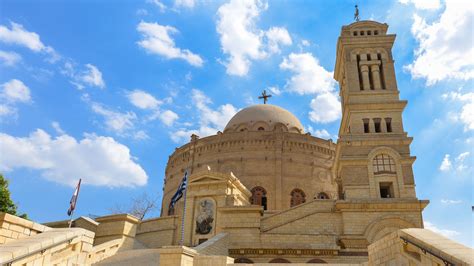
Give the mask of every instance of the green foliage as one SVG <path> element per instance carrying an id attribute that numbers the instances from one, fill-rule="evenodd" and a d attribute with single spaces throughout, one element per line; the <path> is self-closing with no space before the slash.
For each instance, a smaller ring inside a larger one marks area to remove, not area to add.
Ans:
<path id="1" fill-rule="evenodd" d="M 19 215 L 17 212 L 17 207 L 10 197 L 10 192 L 8 188 L 8 179 L 7 181 L 1 173 L 0 176 L 0 211 L 3 212 L 18 216 L 22 218 L 27 219 L 27 215 L 23 214 Z"/>

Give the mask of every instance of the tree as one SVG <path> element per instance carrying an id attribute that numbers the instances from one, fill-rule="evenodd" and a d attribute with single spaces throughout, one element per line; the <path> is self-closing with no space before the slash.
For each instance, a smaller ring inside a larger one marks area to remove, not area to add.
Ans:
<path id="1" fill-rule="evenodd" d="M 15 203 L 11 200 L 10 196 L 10 192 L 8 186 L 8 179 L 7 181 L 1 173 L 0 176 L 0 212 L 3 212 L 18 216 L 22 218 L 27 219 L 27 215 L 23 214 L 19 215 L 17 212 L 17 207 Z"/>
<path id="2" fill-rule="evenodd" d="M 110 209 L 111 213 L 116 214 L 123 213 L 127 213 L 132 215 L 142 220 L 144 219 L 146 215 L 153 211 L 157 209 L 157 199 L 153 199 L 149 197 L 146 193 L 145 193 L 141 195 L 141 196 L 133 198 L 132 199 L 131 205 L 128 207 L 118 206 L 118 205 L 113 208 Z"/>

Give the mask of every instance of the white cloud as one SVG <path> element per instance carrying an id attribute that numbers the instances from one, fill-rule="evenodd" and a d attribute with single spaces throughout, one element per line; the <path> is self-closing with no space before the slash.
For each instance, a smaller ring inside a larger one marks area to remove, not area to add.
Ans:
<path id="1" fill-rule="evenodd" d="M 311 133 L 311 135 L 313 135 L 319 138 L 328 139 L 331 137 L 330 133 L 325 129 L 317 130 L 313 129 L 313 127 L 312 126 L 308 126 L 307 129 L 307 131 Z"/>
<path id="2" fill-rule="evenodd" d="M 424 224 L 424 228 L 430 230 L 434 232 L 442 235 L 448 238 L 451 238 L 460 234 L 460 233 L 454 230 L 443 229 L 436 226 L 430 222 L 429 221 L 425 221 Z"/>
<path id="3" fill-rule="evenodd" d="M 22 25 L 17 23 L 11 22 L 11 29 L 5 26 L 0 25 L 0 40 L 6 43 L 20 45 L 25 47 L 35 52 L 39 52 L 46 49 L 46 46 L 41 42 L 40 37 L 37 33 L 28 31 L 24 29 Z"/>
<path id="4" fill-rule="evenodd" d="M 64 75 L 71 78 L 70 83 L 74 85 L 77 89 L 81 90 L 88 86 L 93 87 L 97 87 L 102 89 L 105 88 L 105 82 L 103 79 L 101 71 L 95 66 L 91 64 L 86 64 L 82 70 L 76 70 L 77 66 L 75 62 L 71 60 L 67 60 L 64 64 L 60 71 Z"/>
<path id="5" fill-rule="evenodd" d="M 462 203 L 462 200 L 455 200 L 445 199 L 441 199 L 441 203 L 444 204 L 449 205 L 453 205 Z"/>
<path id="6" fill-rule="evenodd" d="M 0 104 L 0 117 L 5 116 L 13 116 L 15 115 L 17 111 L 16 108 L 13 107 L 8 105 Z"/>
<path id="7" fill-rule="evenodd" d="M 27 31 L 22 25 L 17 23 L 11 22 L 10 29 L 6 26 L 0 25 L 0 41 L 9 44 L 13 44 L 22 46 L 27 48 L 35 52 L 41 52 L 45 53 L 49 55 L 48 61 L 53 63 L 59 60 L 60 56 L 56 53 L 52 47 L 44 45 L 40 40 L 40 36 L 36 33 Z"/>
<path id="8" fill-rule="evenodd" d="M 272 93 L 272 95 L 278 96 L 281 95 L 282 92 L 281 91 L 278 87 L 274 86 L 266 88 Z"/>
<path id="9" fill-rule="evenodd" d="M 214 128 L 218 129 L 213 132 L 215 135 L 216 131 L 224 129 L 228 121 L 236 114 L 237 110 L 233 105 L 229 104 L 221 105 L 215 110 L 209 107 L 212 102 L 210 98 L 205 95 L 202 91 L 193 88 L 192 93 L 192 99 L 193 103 L 196 107 L 199 112 L 201 126 Z"/>
<path id="10" fill-rule="evenodd" d="M 66 133 L 61 127 L 59 123 L 60 122 L 54 121 L 51 124 L 51 125 L 56 132 L 57 134 L 61 135 L 65 135 Z"/>
<path id="11" fill-rule="evenodd" d="M 471 165 L 466 165 L 465 162 L 466 158 L 470 157 L 470 152 L 463 152 L 458 155 L 454 160 L 454 161 L 450 159 L 450 155 L 446 154 L 439 168 L 440 170 L 445 172 L 454 169 L 459 172 L 462 172 L 469 168 L 469 169 L 473 166 Z"/>
<path id="12" fill-rule="evenodd" d="M 151 110 L 154 112 L 148 116 L 146 120 L 150 121 L 158 119 L 167 126 L 171 126 L 179 117 L 176 113 L 170 110 L 161 111 L 159 107 L 164 103 L 170 104 L 172 100 L 171 98 L 167 98 L 163 100 L 159 100 L 150 94 L 144 91 L 136 89 L 137 90 L 132 91 L 127 94 L 129 101 L 135 106 L 141 109 L 147 110 Z"/>
<path id="13" fill-rule="evenodd" d="M 179 117 L 176 113 L 170 110 L 167 110 L 163 112 L 159 115 L 160 119 L 165 125 L 170 126 L 176 121 Z"/>
<path id="14" fill-rule="evenodd" d="M 410 71 L 413 78 L 425 78 L 427 85 L 432 85 L 440 81 L 448 79 L 453 79 L 468 80 L 474 78 L 474 46 L 474 36 L 472 33 L 472 26 L 474 23 L 474 5 L 459 1 L 446 1 L 446 8 L 437 21 L 429 24 L 423 18 L 416 14 L 414 16 L 414 22 L 412 28 L 412 33 L 420 45 L 415 52 L 415 57 L 414 62 L 404 67 Z"/>
<path id="15" fill-rule="evenodd" d="M 445 155 L 441 164 L 439 168 L 442 171 L 447 171 L 451 170 L 452 166 L 451 159 L 450 161 L 450 156 L 449 154 L 445 154 Z"/>
<path id="16" fill-rule="evenodd" d="M 182 7 L 191 9 L 194 8 L 195 4 L 196 4 L 195 0 L 176 0 L 174 1 L 174 5 L 176 8 L 180 8 Z"/>
<path id="17" fill-rule="evenodd" d="M 160 12 L 164 12 L 167 8 L 165 4 L 164 4 L 159 0 L 147 0 L 148 3 L 152 3 L 153 4 L 159 8 Z"/>
<path id="18" fill-rule="evenodd" d="M 459 92 L 450 92 L 442 95 L 443 99 L 449 99 L 461 102 L 463 105 L 460 112 L 457 115 L 456 113 L 454 118 L 461 121 L 464 125 L 464 130 L 466 131 L 470 130 L 474 130 L 474 93 L 470 92 L 463 94 Z"/>
<path id="19" fill-rule="evenodd" d="M 266 31 L 265 34 L 268 40 L 268 48 L 271 53 L 280 53 L 280 45 L 285 45 L 287 46 L 292 44 L 292 40 L 288 32 L 285 28 L 279 27 L 273 27 Z"/>
<path id="20" fill-rule="evenodd" d="M 309 117 L 311 121 L 316 122 L 323 123 L 327 123 L 335 121 L 341 117 L 341 105 L 338 99 L 338 96 L 334 93 L 327 92 L 322 94 L 318 95 L 311 101 L 310 106 L 312 110 L 309 113 Z"/>
<path id="21" fill-rule="evenodd" d="M 133 139 L 138 140 L 144 140 L 149 139 L 149 138 L 148 134 L 144 131 L 142 130 L 140 130 L 132 134 Z"/>
<path id="22" fill-rule="evenodd" d="M 16 137 L 0 132 L 0 144 L 3 154 L 0 161 L 0 171 L 10 171 L 20 168 L 27 168 L 41 171 L 42 177 L 51 181 L 70 186 L 74 186 L 79 178 L 83 179 L 84 184 L 113 187 L 132 187 L 146 185 L 148 177 L 146 173 L 140 165 L 136 163 L 130 153 L 129 148 L 110 137 L 98 136 L 91 134 L 86 134 L 83 139 L 78 140 L 66 134 L 53 138 L 43 130 L 38 129 L 26 137 Z"/>
<path id="23" fill-rule="evenodd" d="M 470 152 L 465 152 L 460 154 L 456 157 L 455 162 L 456 166 L 456 170 L 461 172 L 462 171 L 469 167 L 464 164 L 465 159 L 470 155 Z"/>
<path id="24" fill-rule="evenodd" d="M 318 59 L 314 57 L 311 53 L 291 53 L 280 65 L 280 69 L 290 71 L 294 73 L 290 80 L 288 80 L 285 87 L 288 91 L 295 92 L 301 95 L 308 94 L 323 93 L 333 91 L 336 84 L 333 78 L 333 73 L 326 70 L 320 65 Z"/>
<path id="25" fill-rule="evenodd" d="M 302 41 L 301 39 L 301 44 L 302 46 L 306 46 L 306 47 L 311 45 L 311 43 L 307 40 L 303 39 Z"/>
<path id="26" fill-rule="evenodd" d="M 231 1 L 219 7 L 217 12 L 218 18 L 217 27 L 223 52 L 229 56 L 224 64 L 227 69 L 227 73 L 231 75 L 244 76 L 248 73 L 251 61 L 266 58 L 269 54 L 279 52 L 279 45 L 290 45 L 292 42 L 290 35 L 285 28 L 277 27 L 272 27 L 269 31 L 264 31 L 256 27 L 255 23 L 260 13 L 268 8 L 267 4 L 261 2 L 257 0 L 231 0 Z"/>
<path id="27" fill-rule="evenodd" d="M 16 79 L 13 79 L 1 85 L 0 86 L 2 89 L 0 94 L 0 98 L 4 100 L 9 103 L 24 102 L 22 103 L 30 102 L 31 100 L 30 91 L 28 87 L 21 81 Z"/>
<path id="28" fill-rule="evenodd" d="M 14 52 L 12 52 L 4 51 L 0 50 L 0 60 L 4 62 L 2 63 L 6 66 L 13 66 L 20 62 L 22 58 L 20 55 Z"/>
<path id="29" fill-rule="evenodd" d="M 134 128 L 134 122 L 137 118 L 135 113 L 131 112 L 122 113 L 117 111 L 112 110 L 98 103 L 92 102 L 91 105 L 92 110 L 96 113 L 103 116 L 105 120 L 105 124 L 108 129 L 115 132 L 120 135 L 122 135 L 126 132 Z"/>
<path id="30" fill-rule="evenodd" d="M 135 106 L 141 109 L 155 109 L 164 102 L 157 100 L 155 97 L 148 93 L 144 91 L 140 90 L 137 89 L 132 91 L 127 94 L 127 96 L 130 102 Z"/>
<path id="31" fill-rule="evenodd" d="M 199 67 L 203 65 L 203 59 L 199 55 L 195 54 L 190 51 L 186 49 L 181 49 L 176 47 L 174 41 L 170 35 L 179 31 L 175 28 L 170 26 L 165 26 L 155 23 L 148 23 L 141 21 L 137 27 L 137 29 L 142 35 L 142 40 L 138 42 L 138 45 L 145 49 L 148 53 L 157 54 L 163 56 L 168 59 L 180 58 L 186 61 L 191 65 Z"/>
<path id="32" fill-rule="evenodd" d="M 441 3 L 440 0 L 399 0 L 399 2 L 406 5 L 411 3 L 414 4 L 414 5 L 416 9 L 427 10 L 436 10 L 440 8 L 441 7 Z"/>
<path id="33" fill-rule="evenodd" d="M 87 70 L 82 73 L 81 79 L 83 82 L 91 86 L 100 87 L 98 88 L 103 88 L 105 87 L 105 83 L 102 77 L 102 74 L 97 67 L 91 64 L 87 64 L 85 65 L 87 69 Z"/>
<path id="34" fill-rule="evenodd" d="M 189 137 L 193 134 L 203 137 L 215 134 L 220 130 L 221 131 L 224 129 L 228 121 L 237 113 L 237 109 L 232 104 L 225 104 L 220 106 L 215 110 L 208 106 L 212 103 L 210 98 L 205 95 L 202 91 L 193 88 L 191 95 L 193 106 L 196 108 L 199 119 L 198 125 L 198 129 L 191 129 L 183 128 L 171 133 L 171 138 L 174 142 L 181 143 L 179 142 L 189 141 Z"/>

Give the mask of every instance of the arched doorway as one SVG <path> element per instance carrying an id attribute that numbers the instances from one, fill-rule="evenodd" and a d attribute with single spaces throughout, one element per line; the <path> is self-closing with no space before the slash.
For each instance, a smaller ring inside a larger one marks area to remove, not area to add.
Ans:
<path id="1" fill-rule="evenodd" d="M 290 207 L 296 206 L 300 204 L 305 203 L 305 193 L 300 189 L 293 189 L 291 193 L 290 194 L 291 196 Z"/>
<path id="2" fill-rule="evenodd" d="M 252 205 L 259 205 L 264 207 L 264 210 L 267 210 L 267 195 L 266 197 L 267 192 L 266 191 L 263 187 L 258 186 L 253 188 L 252 187 L 251 194 L 252 192 L 252 196 L 250 200 Z"/>
<path id="3" fill-rule="evenodd" d="M 282 258 L 277 258 L 270 260 L 269 263 L 291 263 L 290 261 Z"/>

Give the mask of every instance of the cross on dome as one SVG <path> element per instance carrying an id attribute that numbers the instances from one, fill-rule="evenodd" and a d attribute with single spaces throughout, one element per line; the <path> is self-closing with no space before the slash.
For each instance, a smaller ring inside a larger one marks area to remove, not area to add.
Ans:
<path id="1" fill-rule="evenodd" d="M 269 94 L 267 96 L 266 91 L 265 89 L 262 94 L 263 95 L 258 97 L 259 99 L 263 99 L 265 105 L 267 103 L 268 99 L 269 98 L 273 96 Z"/>

